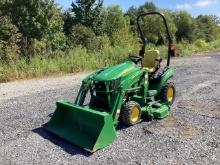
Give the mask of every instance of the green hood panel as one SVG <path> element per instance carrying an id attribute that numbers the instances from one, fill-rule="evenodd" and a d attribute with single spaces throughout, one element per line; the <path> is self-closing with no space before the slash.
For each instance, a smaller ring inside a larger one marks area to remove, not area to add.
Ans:
<path id="1" fill-rule="evenodd" d="M 94 77 L 96 80 L 103 81 L 113 80 L 118 78 L 127 76 L 129 73 L 135 70 L 140 70 L 140 68 L 135 65 L 132 61 L 126 61 L 122 63 L 117 65 L 106 68 L 101 72 Z"/>

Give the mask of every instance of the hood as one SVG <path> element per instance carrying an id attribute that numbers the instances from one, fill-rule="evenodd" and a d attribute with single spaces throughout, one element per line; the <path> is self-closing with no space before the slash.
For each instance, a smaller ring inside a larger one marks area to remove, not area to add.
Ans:
<path id="1" fill-rule="evenodd" d="M 123 77 L 127 75 L 132 71 L 133 71 L 133 70 L 138 68 L 133 62 L 128 60 L 129 61 L 126 61 L 120 64 L 106 68 L 105 68 L 98 74 L 94 77 L 97 80 L 101 81 L 105 81 L 117 79 L 121 77 Z"/>

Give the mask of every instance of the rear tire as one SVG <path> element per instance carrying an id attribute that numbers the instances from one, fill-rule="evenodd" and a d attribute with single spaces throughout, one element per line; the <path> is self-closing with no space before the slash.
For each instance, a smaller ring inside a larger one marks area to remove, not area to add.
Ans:
<path id="1" fill-rule="evenodd" d="M 141 108 L 139 104 L 137 102 L 133 101 L 128 101 L 124 106 L 122 110 L 121 111 L 121 119 L 124 124 L 131 126 L 136 124 L 140 121 L 141 115 Z"/>
<path id="2" fill-rule="evenodd" d="M 169 104 L 172 105 L 175 100 L 175 94 L 176 92 L 174 83 L 170 82 L 166 82 L 168 83 L 165 83 L 161 90 L 160 94 L 159 95 L 157 98 L 157 100 L 161 100 L 161 101 Z"/>

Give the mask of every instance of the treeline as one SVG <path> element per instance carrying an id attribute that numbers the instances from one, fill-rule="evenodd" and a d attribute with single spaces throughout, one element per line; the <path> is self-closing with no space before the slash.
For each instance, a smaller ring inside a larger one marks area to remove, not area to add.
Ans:
<path id="1" fill-rule="evenodd" d="M 51 0 L 1 0 L 0 5 L 0 41 L 1 59 L 6 62 L 12 58 L 19 58 L 21 55 L 30 60 L 31 56 L 41 54 L 46 54 L 52 51 L 66 50 L 80 45 L 84 47 L 89 51 L 97 51 L 106 46 L 123 46 L 134 41 L 138 35 L 136 31 L 136 18 L 138 13 L 140 13 L 151 10 L 161 10 L 156 7 L 154 3 L 148 2 L 138 8 L 130 7 L 126 13 L 123 13 L 119 6 L 110 6 L 104 9 L 103 0 L 90 0 L 86 1 L 82 0 L 77 0 L 73 2 L 69 10 L 64 12 Z M 172 34 L 174 39 L 178 41 L 186 40 L 192 42 L 198 39 L 202 39 L 209 42 L 218 38 L 220 30 L 219 25 L 219 18 L 216 16 L 201 15 L 194 19 L 191 15 L 184 11 L 175 12 L 167 10 L 162 10 L 165 14 Z M 164 29 L 160 18 L 156 17 L 148 17 L 143 20 L 143 28 L 149 42 L 156 44 L 162 44 L 166 42 L 166 37 L 163 31 Z"/>
<path id="2" fill-rule="evenodd" d="M 109 60 L 117 61 L 115 50 L 119 53 L 134 53 L 138 47 L 139 35 L 136 29 L 136 16 L 140 13 L 152 10 L 162 11 L 166 16 L 173 39 L 180 43 L 192 43 L 196 42 L 200 46 L 206 44 L 220 38 L 220 21 L 219 17 L 212 15 L 201 15 L 195 18 L 185 11 L 173 11 L 160 9 L 152 2 L 148 2 L 136 8 L 132 6 L 125 13 L 118 5 L 103 7 L 103 0 L 77 0 L 73 2 L 69 9 L 65 11 L 58 6 L 53 0 L 0 0 L 0 78 L 2 74 L 8 74 L 1 70 L 1 65 L 4 65 L 4 69 L 8 67 L 17 72 L 17 77 L 19 77 L 19 69 L 37 59 L 43 61 L 46 59 L 56 60 L 57 56 L 61 57 L 68 60 L 68 56 L 78 51 L 79 55 L 74 55 L 74 58 L 81 55 L 81 61 L 88 59 L 88 57 L 96 56 L 96 62 L 94 65 L 97 67 L 104 63 L 109 64 Z M 142 26 L 147 39 L 151 46 L 159 46 L 166 43 L 166 36 L 164 32 L 164 27 L 160 18 L 153 16 L 144 18 L 141 22 Z M 54 72 L 66 69 L 68 73 L 77 68 L 63 67 L 70 61 L 64 61 L 62 67 L 56 68 L 57 64 L 51 63 L 51 68 L 44 68 Z M 14 69 L 13 66 L 20 62 L 21 64 Z M 87 64 L 83 63 L 78 68 L 82 67 Z"/>

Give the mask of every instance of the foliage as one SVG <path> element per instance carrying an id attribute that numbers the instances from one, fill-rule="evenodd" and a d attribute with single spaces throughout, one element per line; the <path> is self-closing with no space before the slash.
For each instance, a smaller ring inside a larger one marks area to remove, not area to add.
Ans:
<path id="1" fill-rule="evenodd" d="M 157 9 L 156 5 L 152 2 L 146 2 L 145 4 L 141 5 L 138 9 L 138 13 L 144 13 L 145 12 L 157 10 Z"/>
<path id="2" fill-rule="evenodd" d="M 119 30 L 127 27 L 128 26 L 128 22 L 126 17 L 124 15 L 122 11 L 118 5 L 113 5 L 115 6 L 111 6 L 106 9 L 105 20 L 105 27 L 104 25 L 105 32 L 108 36 L 112 37 L 113 33 L 119 31 Z"/>
<path id="3" fill-rule="evenodd" d="M 102 52 L 94 52 L 88 53 L 86 49 L 81 47 L 76 47 L 65 53 L 61 51 L 56 53 L 51 53 L 52 58 L 47 57 L 40 55 L 33 57 L 29 63 L 26 63 L 24 59 L 22 58 L 16 63 L 11 62 L 8 64 L 3 63 L 2 64 L 0 60 L 0 82 L 3 82 L 12 80 L 29 78 L 34 77 L 41 77 L 51 75 L 53 74 L 58 75 L 65 73 L 73 73 L 86 70 L 90 70 L 97 69 L 104 66 L 111 65 L 115 64 L 125 58 L 126 58 L 129 53 L 126 48 L 113 47 L 109 47 L 105 48 Z"/>
<path id="4" fill-rule="evenodd" d="M 132 55 L 136 53 L 136 51 L 129 51 L 131 50 L 135 50 L 135 45 L 132 47 L 128 47 L 124 48 L 120 47 L 113 47 L 109 46 L 103 49 L 102 52 L 94 52 L 88 53 L 85 48 L 78 47 L 74 48 L 69 51 L 65 53 L 61 51 L 60 52 L 52 53 L 47 57 L 40 55 L 36 56 L 31 59 L 30 63 L 26 63 L 24 59 L 21 59 L 15 63 L 11 62 L 9 64 L 1 63 L 0 61 L 0 82 L 2 82 L 19 79 L 23 79 L 37 77 L 41 77 L 51 75 L 61 75 L 65 73 L 72 73 L 97 69 L 101 67 L 113 65 L 123 60 L 129 56 L 127 55 Z M 198 48 L 198 43 L 192 44 L 186 42 L 184 43 L 180 43 L 177 45 L 178 49 L 178 54 L 181 56 L 189 55 L 193 53 L 201 52 L 201 50 L 206 51 L 212 50 L 214 48 L 219 48 L 220 42 L 220 38 L 219 40 L 213 41 L 207 44 L 208 46 L 203 45 L 204 41 L 197 41 L 202 43 Z M 167 46 L 160 46 L 156 48 L 159 49 L 161 53 L 161 55 L 166 56 L 167 52 Z M 149 44 L 149 49 L 155 48 L 155 45 Z M 54 58 L 49 58 L 51 56 Z"/>
<path id="5" fill-rule="evenodd" d="M 0 40 L 7 42 L 10 44 L 15 44 L 19 42 L 21 37 L 21 35 L 18 31 L 18 28 L 13 24 L 12 23 L 9 17 L 7 16 L 3 16 L 1 17 L 0 18 Z"/>
<path id="6" fill-rule="evenodd" d="M 148 16 L 143 18 L 140 23 L 143 28 L 143 29 L 145 36 L 148 40 L 148 42 L 159 45 L 166 43 L 167 34 L 166 33 L 164 24 L 162 19 L 158 16 Z M 166 15 L 167 20 L 169 25 L 169 27 L 171 34 L 175 34 L 177 29 L 173 21 L 172 22 L 173 18 L 170 15 L 169 13 L 165 13 Z M 174 39 L 174 36 L 173 37 Z"/>
<path id="7" fill-rule="evenodd" d="M 7 64 L 11 62 L 14 62 L 18 60 L 18 49 L 17 45 L 11 45 L 7 42 L 3 41 L 0 41 L 0 59 L 3 63 Z"/>
<path id="8" fill-rule="evenodd" d="M 197 39 L 199 40 L 196 40 L 194 44 L 195 44 L 196 47 L 201 48 L 205 48 L 209 45 L 208 44 L 205 40 L 201 39 Z"/>
<path id="9" fill-rule="evenodd" d="M 96 51 L 98 48 L 98 41 L 96 36 L 94 32 L 89 28 L 83 25 L 77 24 L 79 25 L 73 26 L 71 34 L 69 37 L 69 39 L 70 43 L 68 44 L 75 46 L 80 45 L 86 48 L 87 48 L 88 51 Z"/>
<path id="10" fill-rule="evenodd" d="M 71 6 L 72 7 L 71 11 L 72 13 L 72 25 L 81 24 L 92 29 L 96 34 L 102 34 L 103 20 L 103 0 L 76 0 L 75 4 L 74 1 Z"/>
<path id="11" fill-rule="evenodd" d="M 109 48 L 111 44 L 110 41 L 109 37 L 106 35 L 102 35 L 104 36 L 98 36 L 97 38 L 99 45 L 98 50 L 103 50 L 107 48 L 108 46 Z"/>
<path id="12" fill-rule="evenodd" d="M 199 30 L 200 28 L 201 34 L 200 38 L 202 38 L 209 42 L 209 41 L 213 41 L 213 40 L 217 39 L 217 35 L 220 31 L 218 24 L 217 25 L 215 21 L 212 17 L 205 15 L 201 15 L 197 17 L 198 25 Z"/>
<path id="13" fill-rule="evenodd" d="M 132 26 L 133 27 L 136 23 L 137 16 L 138 12 L 138 10 L 135 6 L 131 6 L 127 11 L 127 12 L 124 14 L 130 18 L 130 26 Z"/>
<path id="14" fill-rule="evenodd" d="M 18 56 L 19 48 L 17 45 L 18 42 L 20 41 L 21 35 L 18 31 L 17 27 L 14 25 L 12 23 L 9 17 L 5 16 L 1 16 L 0 19 L 0 60 L 4 61 L 5 63 L 9 63 L 10 60 L 17 60 Z"/>
<path id="15" fill-rule="evenodd" d="M 121 28 L 113 32 L 112 37 L 113 45 L 115 46 L 124 47 L 128 47 L 129 49 L 130 45 L 134 45 L 138 43 L 138 41 L 130 31 L 128 27 L 123 27 L 125 28 Z"/>
<path id="16" fill-rule="evenodd" d="M 210 15 L 210 16 L 215 23 L 219 25 L 220 25 L 220 17 L 215 15 Z"/>
<path id="17" fill-rule="evenodd" d="M 166 38 L 167 38 L 163 21 L 160 17 L 153 15 L 155 16 L 147 16 L 140 20 L 142 21 L 140 21 L 141 27 L 142 27 L 146 38 L 147 38 L 148 42 L 153 43 L 158 45 L 163 44 L 166 42 Z M 136 33 L 136 23 L 137 15 L 144 12 L 158 10 L 154 3 L 150 2 L 146 2 L 146 3 L 138 8 L 132 7 L 127 10 L 126 15 L 130 17 L 130 24 L 133 32 Z M 174 17 L 172 12 L 164 10 L 164 13 L 167 20 L 168 24 L 172 37 L 173 38 L 175 38 L 175 34 L 177 30 L 174 20 Z"/>
<path id="18" fill-rule="evenodd" d="M 176 35 L 177 41 L 180 41 L 184 39 L 189 41 L 191 42 L 195 40 L 197 39 L 195 38 L 197 38 L 195 34 L 196 34 L 196 28 L 197 30 L 196 22 L 191 15 L 184 11 L 180 11 L 180 12 L 175 14 L 175 18 L 176 26 L 178 30 L 177 29 Z"/>
<path id="19" fill-rule="evenodd" d="M 22 34 L 22 42 L 20 43 L 21 49 L 25 56 L 30 56 L 33 42 L 34 39 L 40 40 L 45 39 L 49 42 L 47 42 L 51 48 L 51 50 L 61 49 L 65 43 L 65 37 L 62 33 L 63 29 L 63 16 L 60 9 L 55 5 L 53 1 L 49 0 L 36 0 L 38 1 L 33 0 L 29 1 L 19 0 L 9 0 L 4 2 L 4 3 L 0 5 L 0 11 L 4 14 L 2 15 L 7 15 L 10 19 L 13 25 L 15 25 L 20 33 Z"/>

